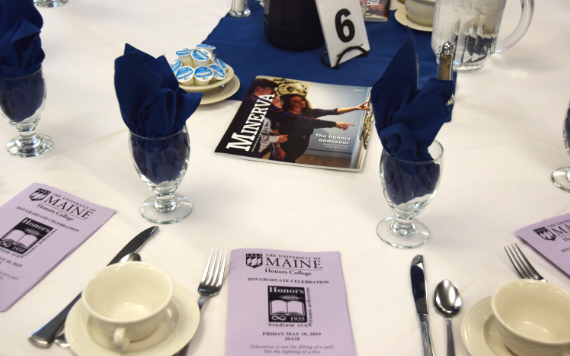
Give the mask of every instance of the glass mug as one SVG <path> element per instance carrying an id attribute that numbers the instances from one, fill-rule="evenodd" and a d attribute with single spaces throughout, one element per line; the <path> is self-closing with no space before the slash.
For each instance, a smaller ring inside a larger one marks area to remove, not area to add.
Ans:
<path id="1" fill-rule="evenodd" d="M 519 41 L 528 29 L 532 18 L 534 5 L 533 0 L 520 0 L 522 8 L 521 17 L 516 28 L 512 34 L 504 39 L 498 41 L 498 34 L 506 0 L 436 0 L 431 45 L 437 56 L 441 51 L 442 45 L 449 40 L 456 47 L 453 62 L 453 70 L 458 71 L 471 71 L 481 68 L 492 53 L 503 51 L 511 47 Z"/>

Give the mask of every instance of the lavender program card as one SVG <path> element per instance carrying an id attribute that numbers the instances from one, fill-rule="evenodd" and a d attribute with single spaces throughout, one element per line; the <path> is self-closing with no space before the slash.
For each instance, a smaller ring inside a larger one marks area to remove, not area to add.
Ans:
<path id="1" fill-rule="evenodd" d="M 116 211 L 94 204 L 50 186 L 34 183 L 0 208 L 2 219 L 0 223 L 0 311 L 5 312 L 30 289 L 114 215 Z"/>
<path id="2" fill-rule="evenodd" d="M 316 252 L 312 253 L 256 249 L 240 249 L 231 251 L 226 356 L 245 356 L 302 354 L 328 356 L 355 356 L 356 352 L 348 310 L 346 291 L 339 252 Z"/>
<path id="3" fill-rule="evenodd" d="M 516 234 L 523 239 L 570 276 L 570 214 L 567 214 L 540 222 L 523 228 L 516 231 Z"/>

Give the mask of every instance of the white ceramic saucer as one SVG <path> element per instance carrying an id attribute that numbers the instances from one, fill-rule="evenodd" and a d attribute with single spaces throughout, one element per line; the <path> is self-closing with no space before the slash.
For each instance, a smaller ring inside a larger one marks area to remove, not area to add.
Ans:
<path id="1" fill-rule="evenodd" d="M 421 31 L 430 32 L 432 31 L 433 27 L 431 26 L 427 26 L 418 24 L 410 20 L 408 16 L 407 15 L 404 5 L 396 10 L 395 15 L 396 20 L 401 24 L 405 26 L 408 26 L 413 29 Z"/>
<path id="2" fill-rule="evenodd" d="M 464 343 L 471 356 L 515 356 L 504 344 L 499 334 L 491 306 L 491 296 L 482 300 L 469 309 L 463 319 L 461 326 L 461 334 Z"/>
<path id="3" fill-rule="evenodd" d="M 77 302 L 70 312 L 66 321 L 65 328 L 66 337 L 74 353 L 79 356 L 171 356 L 180 350 L 190 341 L 197 329 L 200 317 L 200 311 L 196 301 L 185 288 L 175 283 L 175 289 L 172 304 L 168 307 L 169 313 L 163 320 L 155 333 L 146 339 L 130 344 L 129 352 L 121 353 L 113 350 L 111 338 L 105 335 L 95 326 L 81 300 Z"/>

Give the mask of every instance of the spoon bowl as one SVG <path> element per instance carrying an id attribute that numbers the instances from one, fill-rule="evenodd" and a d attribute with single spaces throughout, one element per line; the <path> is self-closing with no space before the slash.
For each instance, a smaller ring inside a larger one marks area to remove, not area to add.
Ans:
<path id="1" fill-rule="evenodd" d="M 121 263 L 133 261 L 137 262 L 141 261 L 141 257 L 138 253 L 134 252 L 132 253 L 130 253 L 121 258 L 119 262 Z"/>
<path id="2" fill-rule="evenodd" d="M 459 313 L 460 309 L 462 305 L 462 300 L 460 296 L 459 292 L 457 288 L 450 280 L 444 280 L 437 285 L 434 295 L 434 305 L 436 309 L 440 314 L 446 318 L 450 318 Z"/>
<path id="3" fill-rule="evenodd" d="M 447 334 L 447 356 L 455 356 L 453 336 L 451 325 L 451 317 L 459 313 L 462 304 L 462 300 L 456 286 L 450 280 L 444 280 L 437 285 L 434 294 L 434 305 L 437 311 L 446 318 Z"/>

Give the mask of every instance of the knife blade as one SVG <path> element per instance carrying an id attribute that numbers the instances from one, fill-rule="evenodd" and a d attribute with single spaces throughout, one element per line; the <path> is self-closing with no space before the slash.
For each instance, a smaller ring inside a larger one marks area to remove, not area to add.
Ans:
<path id="1" fill-rule="evenodd" d="M 423 255 L 416 255 L 412 261 L 410 270 L 412 290 L 417 313 L 419 318 L 421 332 L 422 334 L 423 352 L 424 356 L 432 356 L 434 355 L 430 337 L 429 326 L 427 303 L 427 295 L 424 268 Z"/>
<path id="2" fill-rule="evenodd" d="M 70 310 L 81 297 L 81 293 L 79 293 L 71 302 L 52 319 L 29 336 L 28 339 L 35 347 L 46 348 L 50 347 L 58 333 L 62 328 Z M 130 253 L 136 252 L 159 230 L 159 226 L 153 226 L 140 233 L 124 246 L 120 251 L 111 261 L 108 265 L 117 263 L 121 258 Z"/>

